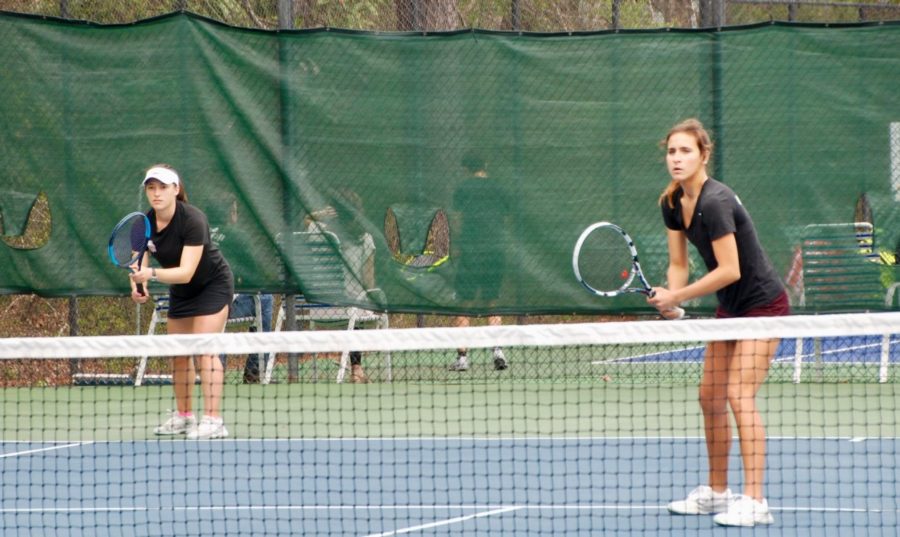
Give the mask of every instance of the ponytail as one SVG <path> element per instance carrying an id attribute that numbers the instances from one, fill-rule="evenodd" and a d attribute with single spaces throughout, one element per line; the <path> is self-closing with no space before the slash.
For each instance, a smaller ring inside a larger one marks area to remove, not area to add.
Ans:
<path id="1" fill-rule="evenodd" d="M 665 203 L 668 208 L 673 209 L 675 196 L 681 187 L 677 181 L 673 180 L 666 186 L 659 198 L 658 203 L 661 207 Z"/>

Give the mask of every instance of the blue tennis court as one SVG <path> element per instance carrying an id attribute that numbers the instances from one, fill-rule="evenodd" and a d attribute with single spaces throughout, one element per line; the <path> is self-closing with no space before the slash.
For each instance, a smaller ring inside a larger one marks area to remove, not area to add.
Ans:
<path id="1" fill-rule="evenodd" d="M 878 364 L 884 361 L 891 363 L 900 363 L 900 335 L 887 335 L 885 336 L 872 336 L 832 337 L 796 339 L 781 339 L 774 360 L 778 362 L 790 362 L 799 359 L 805 362 L 816 360 L 833 364 L 849 363 L 870 364 Z M 667 349 L 649 353 L 643 353 L 602 363 L 679 362 L 695 362 L 703 360 L 704 346 L 689 345 L 671 349 Z"/>
<path id="2" fill-rule="evenodd" d="M 685 517 L 669 515 L 664 505 L 693 488 L 704 474 L 705 452 L 701 437 L 569 438 L 499 439 L 459 438 L 413 439 L 226 440 L 222 441 L 2 442 L 2 475 L 7 477 L 0 489 L 0 514 L 5 535 L 361 535 L 520 535 L 532 533 L 600 534 L 735 535 L 742 530 L 718 528 L 709 516 Z M 776 518 L 774 526 L 753 528 L 753 535 L 809 535 L 846 527 L 872 535 L 897 536 L 900 507 L 898 438 L 775 438 L 769 440 L 767 496 Z M 739 460 L 733 455 L 731 483 L 740 484 Z"/>

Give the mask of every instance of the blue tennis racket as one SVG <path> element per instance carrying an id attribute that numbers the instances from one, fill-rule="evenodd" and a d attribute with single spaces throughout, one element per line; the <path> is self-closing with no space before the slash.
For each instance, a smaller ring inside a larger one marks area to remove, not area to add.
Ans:
<path id="1" fill-rule="evenodd" d="M 643 273 L 639 262 L 637 250 L 631 237 L 620 227 L 609 222 L 598 222 L 589 226 L 582 232 L 575 245 L 572 258 L 572 267 L 578 281 L 589 291 L 598 296 L 613 297 L 629 293 L 639 293 L 652 297 L 655 293 Z M 685 313 L 682 308 L 677 307 L 672 310 L 675 314 L 670 319 L 681 319 Z"/>
<path id="2" fill-rule="evenodd" d="M 133 264 L 137 263 L 138 270 L 140 269 L 144 255 L 148 248 L 150 240 L 151 228 L 149 218 L 142 212 L 133 212 L 124 217 L 114 228 L 109 240 L 108 253 L 110 259 L 116 266 L 130 270 Z M 145 295 L 144 285 L 139 283 L 135 285 L 139 294 Z"/>

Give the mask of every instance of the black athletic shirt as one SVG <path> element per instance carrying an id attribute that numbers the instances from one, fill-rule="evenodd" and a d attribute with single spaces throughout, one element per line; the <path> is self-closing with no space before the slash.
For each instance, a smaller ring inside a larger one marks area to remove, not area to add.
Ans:
<path id="1" fill-rule="evenodd" d="M 685 229 L 681 206 L 683 191 L 679 190 L 674 197 L 674 208 L 669 208 L 665 200 L 662 205 L 663 220 L 668 229 L 684 231 L 689 241 L 696 247 L 710 272 L 718 266 L 711 246 L 713 241 L 734 232 L 737 246 L 741 276 L 739 280 L 717 291 L 717 298 L 722 308 L 732 315 L 740 315 L 751 309 L 771 303 L 785 290 L 776 271 L 761 246 L 750 216 L 738 197 L 728 186 L 710 178 L 703 184 L 690 227 Z"/>
<path id="2" fill-rule="evenodd" d="M 184 246 L 203 246 L 203 250 L 199 263 L 191 280 L 184 284 L 172 284 L 169 291 L 170 301 L 168 316 L 175 318 L 211 314 L 220 311 L 224 305 L 231 303 L 234 292 L 233 276 L 229 265 L 216 246 L 211 242 L 209 226 L 205 214 L 194 206 L 178 201 L 174 215 L 170 223 L 160 232 L 157 228 L 155 211 L 151 209 L 147 214 L 151 223 L 151 239 L 156 250 L 151 253 L 163 268 L 179 267 Z"/>
<path id="3" fill-rule="evenodd" d="M 496 184 L 492 178 L 470 177 L 464 180 L 453 196 L 453 206 L 461 215 L 461 228 L 459 236 L 460 258 L 461 271 L 490 272 L 496 275 L 504 274 L 504 250 L 501 246 L 505 228 L 505 221 L 510 213 L 508 198 L 501 187 Z"/>

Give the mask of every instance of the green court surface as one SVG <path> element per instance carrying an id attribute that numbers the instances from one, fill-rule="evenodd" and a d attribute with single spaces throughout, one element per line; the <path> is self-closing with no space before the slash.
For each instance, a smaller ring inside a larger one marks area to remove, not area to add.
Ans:
<path id="1" fill-rule="evenodd" d="M 614 382 L 514 382 L 498 380 L 454 383 L 381 383 L 362 385 L 314 383 L 226 386 L 223 413 L 233 437 L 245 439 L 297 438 L 542 437 L 702 437 L 702 424 L 695 385 L 672 386 L 621 384 Z M 174 404 L 171 386 L 88 386 L 78 387 L 9 388 L 0 390 L 2 417 L 0 436 L 4 441 L 112 441 L 154 438 L 152 430 Z M 810 437 L 897 437 L 897 412 L 900 395 L 897 384 L 817 383 L 794 384 L 771 382 L 763 387 L 758 398 L 769 436 Z"/>

